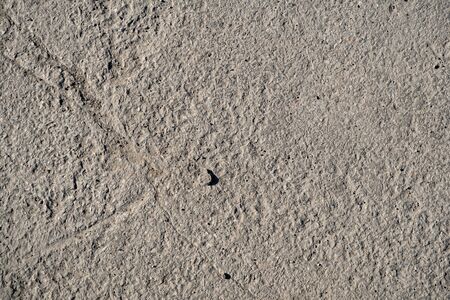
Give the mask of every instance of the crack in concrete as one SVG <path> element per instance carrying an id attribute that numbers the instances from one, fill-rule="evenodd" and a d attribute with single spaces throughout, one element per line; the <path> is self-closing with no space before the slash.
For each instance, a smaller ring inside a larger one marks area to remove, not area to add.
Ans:
<path id="1" fill-rule="evenodd" d="M 91 108 L 98 108 L 100 102 L 93 96 L 89 92 L 86 86 L 87 79 L 74 68 L 71 68 L 63 63 L 53 54 L 48 49 L 43 42 L 26 29 L 23 28 L 18 21 L 5 12 L 3 12 L 7 19 L 18 28 L 20 32 L 26 32 L 27 38 L 37 47 L 41 49 L 46 53 L 50 60 L 54 61 L 61 69 L 73 77 L 74 81 L 70 87 L 74 88 L 78 92 L 82 105 L 77 104 L 80 109 L 84 110 L 103 131 L 107 134 L 113 134 L 125 146 L 129 146 L 134 153 L 147 163 L 152 164 L 147 155 L 139 152 L 130 137 L 123 136 L 112 127 L 102 121 L 100 116 L 95 112 Z M 61 249 L 65 246 L 80 238 L 87 233 L 92 231 L 99 227 L 136 211 L 146 202 L 142 200 L 136 203 L 138 204 L 128 205 L 132 208 L 126 207 L 124 211 L 121 211 L 98 221 L 86 228 L 68 237 L 56 241 L 48 245 L 43 252 L 38 254 L 37 256 L 25 257 L 20 266 L 16 267 L 14 271 L 22 268 L 34 260 L 39 260 L 47 254 Z M 171 215 L 159 201 L 158 192 L 154 184 L 150 183 L 154 189 L 156 202 L 159 207 L 165 214 L 170 226 L 177 235 L 197 250 L 209 263 L 218 274 L 219 278 L 223 274 L 212 259 L 197 245 L 185 236 L 181 234 L 173 223 Z M 65 90 L 40 77 L 32 71 L 22 65 L 16 60 L 1 53 L 6 59 L 19 68 L 25 73 L 35 78 L 35 79 L 56 90 L 68 98 L 71 98 Z M 243 291 L 253 298 L 257 298 L 252 292 L 235 279 L 231 278 L 231 281 L 239 287 Z M 166 168 L 169 165 L 158 151 L 159 160 L 158 163 L 163 164 Z M 85 106 L 91 106 L 89 109 Z"/>

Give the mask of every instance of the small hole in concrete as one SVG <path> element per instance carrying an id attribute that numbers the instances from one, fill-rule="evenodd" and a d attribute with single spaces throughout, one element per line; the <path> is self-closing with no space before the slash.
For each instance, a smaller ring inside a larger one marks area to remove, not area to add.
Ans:
<path id="1" fill-rule="evenodd" d="M 208 169 L 207 172 L 210 176 L 210 182 L 206 185 L 211 186 L 215 185 L 219 183 L 219 179 L 212 171 Z"/>

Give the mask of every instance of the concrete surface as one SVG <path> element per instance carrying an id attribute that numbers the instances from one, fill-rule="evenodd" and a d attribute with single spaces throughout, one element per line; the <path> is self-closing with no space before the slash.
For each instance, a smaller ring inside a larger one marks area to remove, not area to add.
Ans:
<path id="1" fill-rule="evenodd" d="M 0 139 L 0 299 L 443 299 L 450 297 L 450 250 L 449 227 L 450 145 L 449 118 L 450 1 L 446 0 L 334 1 L 248 1 L 222 0 L 210 1 L 138 0 L 134 1 L 2 0 L 0 6 Z M 210 186 L 209 169 L 220 180 Z"/>

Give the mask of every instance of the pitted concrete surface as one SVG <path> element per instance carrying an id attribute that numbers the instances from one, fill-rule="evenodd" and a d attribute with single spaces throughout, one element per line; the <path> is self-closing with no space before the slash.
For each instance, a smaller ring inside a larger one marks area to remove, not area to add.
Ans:
<path id="1" fill-rule="evenodd" d="M 0 12 L 0 299 L 448 299 L 450 295 L 450 132 L 448 128 L 450 117 L 450 4 L 449 0 L 331 1 L 247 1 L 223 0 L 211 1 L 137 0 L 130 1 L 2 0 Z"/>

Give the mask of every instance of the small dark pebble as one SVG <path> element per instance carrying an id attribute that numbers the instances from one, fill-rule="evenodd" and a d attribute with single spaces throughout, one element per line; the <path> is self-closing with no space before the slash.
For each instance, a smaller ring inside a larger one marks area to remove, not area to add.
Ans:
<path id="1" fill-rule="evenodd" d="M 224 273 L 224 278 L 227 280 L 231 279 L 231 275 L 227 273 Z"/>

